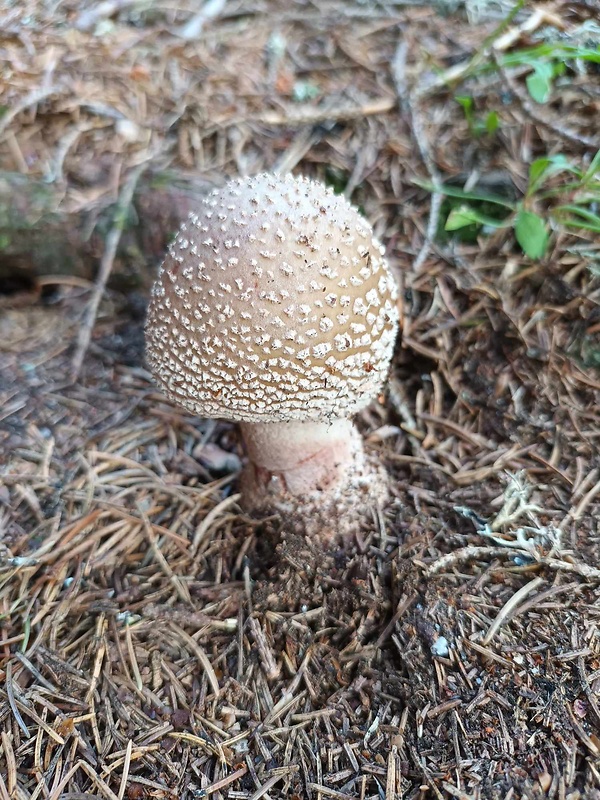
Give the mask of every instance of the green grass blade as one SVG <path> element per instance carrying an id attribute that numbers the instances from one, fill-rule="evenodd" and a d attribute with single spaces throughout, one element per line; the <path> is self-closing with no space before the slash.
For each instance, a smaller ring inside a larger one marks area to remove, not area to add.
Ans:
<path id="1" fill-rule="evenodd" d="M 475 202 L 487 202 L 502 206 L 512 211 L 516 208 L 514 203 L 499 195 L 485 192 L 476 192 L 466 191 L 447 184 L 443 184 L 437 185 L 427 181 L 423 181 L 419 179 L 413 179 L 413 183 L 430 192 L 460 199 L 469 200 Z"/>

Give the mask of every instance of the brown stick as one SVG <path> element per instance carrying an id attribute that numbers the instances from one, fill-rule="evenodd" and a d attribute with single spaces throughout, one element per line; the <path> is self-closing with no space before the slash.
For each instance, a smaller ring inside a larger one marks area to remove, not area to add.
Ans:
<path id="1" fill-rule="evenodd" d="M 129 211 L 132 203 L 136 186 L 142 174 L 149 166 L 149 159 L 133 169 L 124 182 L 114 214 L 113 224 L 107 238 L 104 252 L 100 263 L 100 267 L 95 286 L 82 323 L 78 331 L 77 344 L 71 367 L 71 376 L 74 380 L 79 374 L 90 341 L 100 302 L 105 290 L 108 279 L 112 270 L 118 247 Z"/>

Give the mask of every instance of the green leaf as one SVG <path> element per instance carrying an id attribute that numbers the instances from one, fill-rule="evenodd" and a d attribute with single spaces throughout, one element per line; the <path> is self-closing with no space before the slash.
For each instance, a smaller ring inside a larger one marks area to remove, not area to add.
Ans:
<path id="1" fill-rule="evenodd" d="M 594 179 L 595 175 L 600 172 L 600 150 L 598 150 L 591 162 L 588 168 L 583 176 L 583 183 L 587 183 Z"/>
<path id="2" fill-rule="evenodd" d="M 554 78 L 555 77 L 563 76 L 566 72 L 566 65 L 563 60 L 558 62 L 554 62 L 553 69 Z"/>
<path id="3" fill-rule="evenodd" d="M 541 258 L 546 253 L 548 242 L 548 234 L 544 220 L 535 213 L 522 209 L 518 212 L 515 224 L 515 235 L 518 242 L 525 254 L 532 259 L 536 260 Z"/>
<path id="4" fill-rule="evenodd" d="M 488 134 L 493 134 L 498 130 L 499 124 L 499 119 L 498 115 L 496 111 L 490 111 L 485 120 L 485 127 Z"/>
<path id="5" fill-rule="evenodd" d="M 464 110 L 467 117 L 472 110 L 473 110 L 474 104 L 473 98 L 469 96 L 457 95 L 455 97 L 456 102 L 458 102 Z"/>
<path id="6" fill-rule="evenodd" d="M 528 75 L 526 79 L 526 83 L 529 93 L 534 101 L 541 104 L 546 103 L 550 97 L 552 89 L 552 80 L 554 76 L 554 70 L 552 64 L 547 62 L 538 61 L 532 64 L 534 72 Z"/>
<path id="7" fill-rule="evenodd" d="M 453 231 L 473 224 L 490 226 L 496 228 L 503 227 L 503 221 L 488 216 L 481 213 L 469 206 L 464 205 L 451 211 L 447 219 L 444 227 L 446 231 Z"/>
<path id="8" fill-rule="evenodd" d="M 530 182 L 534 182 L 543 175 L 545 175 L 552 167 L 555 171 L 569 166 L 569 162 L 564 154 L 557 154 L 553 156 L 543 157 L 536 160 L 530 165 L 529 178 Z"/>
<path id="9" fill-rule="evenodd" d="M 455 99 L 461 106 L 463 110 L 465 118 L 468 124 L 470 133 L 476 133 L 474 130 L 474 102 L 472 97 L 468 96 L 456 95 Z"/>
<path id="10" fill-rule="evenodd" d="M 445 231 L 454 231 L 472 224 L 476 221 L 472 209 L 466 206 L 451 210 L 444 226 Z"/>
<path id="11" fill-rule="evenodd" d="M 529 173 L 529 179 L 530 185 L 536 181 L 543 175 L 547 168 L 551 160 L 547 157 L 543 157 L 535 160 L 530 166 Z"/>
<path id="12" fill-rule="evenodd" d="M 554 174 L 562 172 L 568 172 L 574 174 L 578 177 L 581 177 L 581 170 L 569 163 L 568 159 L 562 154 L 555 155 L 536 159 L 530 166 L 529 173 L 529 185 L 527 193 L 529 196 L 536 190 L 550 177 Z"/>

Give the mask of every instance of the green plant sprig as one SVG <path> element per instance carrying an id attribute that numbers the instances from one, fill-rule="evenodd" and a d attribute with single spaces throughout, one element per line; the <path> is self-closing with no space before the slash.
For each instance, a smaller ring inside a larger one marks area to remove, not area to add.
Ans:
<path id="1" fill-rule="evenodd" d="M 572 163 L 562 153 L 537 159 L 530 165 L 527 188 L 522 199 L 514 201 L 490 192 L 469 191 L 445 184 L 439 185 L 418 180 L 413 182 L 429 191 L 467 202 L 451 208 L 443 226 L 446 231 L 453 232 L 474 224 L 479 229 L 512 229 L 518 244 L 527 256 L 535 260 L 543 258 L 547 251 L 550 239 L 549 231 L 552 226 L 560 225 L 575 230 L 600 232 L 600 150 L 585 170 Z M 574 175 L 577 180 L 542 191 L 549 179 L 561 175 Z M 541 201 L 556 198 L 560 201 L 549 207 L 543 216 L 531 209 L 540 205 Z M 482 211 L 476 206 L 483 203 L 498 207 L 506 213 L 495 216 Z"/>

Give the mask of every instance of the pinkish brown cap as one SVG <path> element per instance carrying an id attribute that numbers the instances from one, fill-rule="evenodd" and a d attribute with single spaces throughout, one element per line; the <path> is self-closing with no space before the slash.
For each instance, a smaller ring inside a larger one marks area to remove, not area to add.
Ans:
<path id="1" fill-rule="evenodd" d="M 346 199 L 336 195 L 328 188 L 308 178 L 265 174 L 234 180 L 203 198 L 197 213 L 190 214 L 169 249 L 152 292 L 147 321 L 147 358 L 154 376 L 171 399 L 199 416 L 224 418 L 251 423 L 347 417 L 367 405 L 378 392 L 387 374 L 397 331 L 396 287 L 381 246 L 368 223 Z"/>

